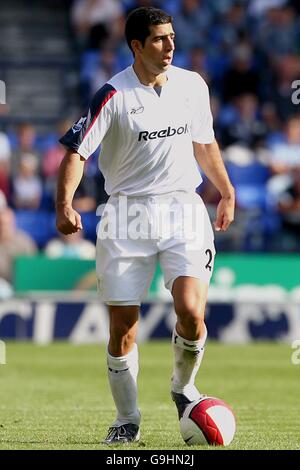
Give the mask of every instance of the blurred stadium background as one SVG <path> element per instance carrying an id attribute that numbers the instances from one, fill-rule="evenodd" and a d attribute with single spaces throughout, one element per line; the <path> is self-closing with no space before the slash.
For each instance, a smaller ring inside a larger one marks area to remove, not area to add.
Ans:
<path id="1" fill-rule="evenodd" d="M 0 340 L 27 340 L 46 346 L 57 339 L 75 343 L 106 343 L 108 336 L 107 311 L 97 300 L 94 258 L 98 205 L 106 201 L 103 180 L 97 169 L 97 152 L 87 161 L 84 177 L 75 196 L 74 206 L 83 216 L 84 236 L 62 238 L 55 231 L 54 197 L 57 173 L 64 151 L 57 139 L 82 113 L 95 91 L 113 75 L 131 63 L 131 54 L 124 42 L 123 31 L 126 14 L 133 8 L 144 5 L 156 5 L 173 14 L 177 38 L 174 64 L 199 72 L 209 83 L 216 135 L 237 194 L 237 211 L 235 223 L 226 234 L 216 234 L 217 257 L 207 310 L 207 322 L 210 339 L 222 343 L 252 344 L 258 340 L 283 342 L 280 375 L 288 369 L 292 381 L 300 368 L 291 368 L 292 342 L 300 337 L 300 91 L 300 3 L 296 0 L 163 0 L 159 1 L 135 0 L 1 0 L 0 13 L 0 80 L 6 84 L 6 101 L 0 101 Z M 175 318 L 169 294 L 164 288 L 159 265 L 149 293 L 142 308 L 139 340 L 170 338 Z M 219 195 L 205 178 L 199 190 L 213 218 Z M 22 363 L 23 349 L 9 344 L 6 359 L 10 364 L 9 352 Z M 228 397 L 237 398 L 229 386 Z M 274 357 L 273 343 L 269 354 Z M 224 393 L 222 387 L 215 392 Z"/>
<path id="2" fill-rule="evenodd" d="M 65 150 L 58 143 L 58 138 L 83 111 L 94 93 L 111 76 L 131 63 L 131 54 L 123 40 L 124 19 L 130 10 L 140 5 L 157 5 L 173 13 L 177 38 L 174 64 L 199 72 L 209 83 L 217 137 L 229 172 L 237 191 L 237 213 L 235 223 L 226 234 L 216 234 L 217 258 L 207 315 L 211 338 L 242 342 L 253 338 L 290 340 L 300 336 L 299 310 L 300 288 L 300 114 L 296 88 L 300 73 L 300 26 L 299 3 L 282 0 L 223 0 L 212 2 L 204 0 L 169 0 L 156 2 L 128 0 L 51 0 L 43 1 L 1 0 L 0 21 L 3 38 L 0 45 L 0 78 L 6 85 L 6 104 L 0 105 L 0 296 L 3 300 L 0 317 L 0 338 L 33 339 L 44 344 L 55 338 L 68 338 L 74 341 L 94 341 L 106 338 L 105 315 L 100 315 L 96 302 L 96 283 L 93 261 L 97 219 L 96 206 L 106 200 L 102 179 L 97 169 L 97 151 L 88 161 L 83 180 L 75 196 L 75 207 L 83 214 L 84 237 L 59 238 L 55 228 L 54 199 L 57 171 Z M 145 324 L 140 333 L 142 339 L 169 334 L 174 318 L 158 267 L 143 314 Z M 206 179 L 198 190 L 214 218 L 218 195 Z"/>

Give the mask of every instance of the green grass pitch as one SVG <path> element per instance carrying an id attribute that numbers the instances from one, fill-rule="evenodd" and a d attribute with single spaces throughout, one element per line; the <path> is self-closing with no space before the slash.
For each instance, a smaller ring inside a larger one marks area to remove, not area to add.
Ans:
<path id="1" fill-rule="evenodd" d="M 86 345 L 78 346 L 65 343 L 54 343 L 48 346 L 37 346 L 30 343 L 7 343 L 7 365 L 0 365 L 0 449 L 107 449 L 101 442 L 114 416 L 114 408 L 107 381 L 105 359 L 105 346 Z M 237 433 L 229 449 L 300 449 L 300 423 L 299 419 L 300 401 L 299 385 L 300 381 L 300 367 L 291 363 L 292 348 L 288 345 L 279 344 L 223 345 L 218 343 L 208 342 L 205 355 L 197 381 L 198 388 L 204 393 L 224 399 L 233 407 L 237 420 Z M 154 449 L 183 450 L 188 449 L 180 437 L 176 411 L 169 395 L 169 382 L 172 366 L 171 346 L 169 342 L 155 341 L 140 345 L 139 402 L 143 417 L 141 443 L 130 446 L 130 449 Z M 204 450 L 217 450 L 204 445 Z"/>

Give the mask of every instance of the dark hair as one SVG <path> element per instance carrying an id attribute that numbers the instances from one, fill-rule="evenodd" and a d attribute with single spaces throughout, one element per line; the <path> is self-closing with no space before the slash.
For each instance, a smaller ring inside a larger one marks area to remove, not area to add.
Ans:
<path id="1" fill-rule="evenodd" d="M 150 35 L 150 31 L 149 26 L 156 25 L 172 23 L 173 19 L 169 14 L 160 9 L 152 7 L 141 7 L 132 11 L 128 16 L 126 21 L 125 32 L 125 36 L 129 47 L 133 52 L 131 45 L 131 40 L 138 39 L 144 46 L 146 38 Z"/>

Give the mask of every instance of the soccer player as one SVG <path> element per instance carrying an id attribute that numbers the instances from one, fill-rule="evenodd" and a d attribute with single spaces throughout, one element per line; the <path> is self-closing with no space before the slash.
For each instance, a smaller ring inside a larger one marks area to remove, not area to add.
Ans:
<path id="1" fill-rule="evenodd" d="M 72 199 L 82 176 L 85 161 L 102 143 L 99 165 L 105 179 L 106 190 L 110 197 L 102 217 L 97 239 L 96 268 L 101 299 L 109 306 L 110 336 L 107 353 L 109 383 L 117 411 L 117 416 L 104 442 L 108 444 L 139 441 L 141 417 L 137 402 L 138 350 L 135 342 L 140 303 L 149 286 L 157 261 L 161 263 L 165 284 L 173 296 L 177 320 L 173 333 L 174 363 L 171 384 L 171 394 L 180 418 L 186 405 L 202 396 L 193 383 L 203 356 L 207 333 L 204 317 L 208 286 L 212 272 L 215 252 L 212 226 L 202 200 L 194 191 L 201 179 L 196 160 L 220 193 L 215 226 L 216 231 L 226 231 L 234 217 L 234 190 L 228 178 L 214 134 L 207 85 L 198 74 L 172 66 L 175 36 L 171 16 L 158 8 L 142 7 L 131 12 L 126 22 L 125 35 L 134 57 L 134 63 L 108 81 L 96 94 L 87 113 L 60 139 L 68 149 L 60 168 L 56 206 L 58 230 L 65 234 L 70 234 L 82 229 L 80 216 L 72 207 Z M 109 225 L 119 224 L 118 230 L 104 230 Z M 131 218 L 139 212 L 138 221 Z"/>

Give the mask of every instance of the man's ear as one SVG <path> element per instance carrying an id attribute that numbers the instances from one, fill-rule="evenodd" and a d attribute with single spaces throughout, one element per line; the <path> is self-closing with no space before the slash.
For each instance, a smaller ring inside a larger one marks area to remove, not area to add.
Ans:
<path id="1" fill-rule="evenodd" d="M 135 39 L 131 41 L 131 46 L 134 53 L 141 52 L 143 47 L 141 41 L 140 41 L 136 39 Z"/>

